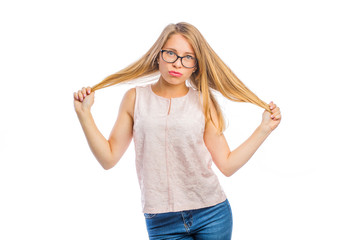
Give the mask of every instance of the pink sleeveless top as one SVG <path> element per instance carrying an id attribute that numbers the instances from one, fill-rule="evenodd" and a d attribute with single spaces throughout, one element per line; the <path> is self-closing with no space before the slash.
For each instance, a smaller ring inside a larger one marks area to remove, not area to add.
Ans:
<path id="1" fill-rule="evenodd" d="M 190 86 L 186 96 L 171 99 L 162 97 L 154 93 L 149 83 L 148 85 L 136 87 L 136 98 L 134 112 L 133 136 L 136 156 L 136 166 L 138 179 L 141 191 L 142 208 L 144 213 L 158 213 L 182 211 L 212 206 L 226 200 L 226 196 L 218 180 L 211 167 L 212 163 L 212 157 L 205 144 L 203 139 L 205 120 L 198 92 Z"/>

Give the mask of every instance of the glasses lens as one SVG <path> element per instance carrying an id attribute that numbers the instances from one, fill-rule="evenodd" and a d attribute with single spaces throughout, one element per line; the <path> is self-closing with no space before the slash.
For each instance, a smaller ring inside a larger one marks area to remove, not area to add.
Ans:
<path id="1" fill-rule="evenodd" d="M 162 54 L 163 54 L 162 57 L 163 55 L 163 60 L 170 63 L 175 62 L 175 61 L 177 58 L 176 54 L 174 52 L 170 51 L 163 51 Z"/>
<path id="2" fill-rule="evenodd" d="M 185 66 L 183 67 L 191 68 L 195 67 L 196 63 L 196 58 L 192 56 L 188 55 L 183 58 L 182 59 L 182 64 Z"/>

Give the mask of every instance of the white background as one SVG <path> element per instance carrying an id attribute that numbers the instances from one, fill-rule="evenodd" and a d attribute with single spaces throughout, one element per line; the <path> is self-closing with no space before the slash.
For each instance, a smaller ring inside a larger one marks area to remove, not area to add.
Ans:
<path id="1" fill-rule="evenodd" d="M 0 239 L 77 239 L 147 239 L 146 225 L 141 211 L 140 192 L 136 176 L 133 141 L 119 163 L 109 171 L 105 171 L 92 155 L 73 108 L 73 92 L 84 86 L 92 86 L 141 57 L 151 46 L 167 24 L 185 21 L 195 25 L 202 33 L 212 47 L 245 84 L 266 102 L 274 101 L 281 109 L 283 117 L 281 124 L 264 143 L 248 163 L 230 178 L 223 177 L 213 164 L 232 207 L 234 219 L 233 239 L 252 240 L 274 239 L 278 240 L 299 239 L 360 239 L 360 203 L 359 189 L 360 175 L 358 90 L 360 58 L 359 9 L 355 1 L 327 1 L 313 0 L 291 1 L 224 1 L 43 1 L 1 1 L 0 6 L 0 77 L 1 81 L 0 106 Z M 219 101 L 222 105 L 228 124 L 225 135 L 232 150 L 246 140 L 260 123 L 263 109 L 251 104 L 230 102 L 220 97 Z M 99 90 L 92 111 L 99 130 L 108 137 L 116 118 L 119 105 L 124 93 L 132 85 L 123 85 Z"/>

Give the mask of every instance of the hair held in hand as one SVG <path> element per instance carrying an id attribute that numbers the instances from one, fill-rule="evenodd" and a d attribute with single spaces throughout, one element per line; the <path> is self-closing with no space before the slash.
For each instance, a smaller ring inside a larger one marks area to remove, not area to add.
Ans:
<path id="1" fill-rule="evenodd" d="M 269 105 L 260 99 L 251 91 L 244 84 L 219 57 L 209 45 L 198 29 L 188 23 L 181 22 L 176 24 L 169 24 L 163 31 L 151 48 L 138 60 L 127 67 L 107 77 L 102 81 L 92 87 L 93 91 L 118 84 L 132 82 L 152 75 L 158 73 L 159 69 L 157 62 L 159 57 L 160 51 L 171 35 L 176 34 L 180 34 L 186 38 L 192 46 L 195 52 L 196 57 L 198 61 L 198 65 L 196 70 L 189 79 L 191 86 L 201 93 L 203 104 L 203 109 L 206 122 L 211 120 L 209 101 L 211 99 L 214 104 L 218 118 L 218 133 L 222 133 L 225 129 L 225 123 L 223 115 L 219 105 L 210 89 L 220 92 L 223 96 L 232 101 L 239 102 L 246 102 L 254 104 L 270 112 Z"/>

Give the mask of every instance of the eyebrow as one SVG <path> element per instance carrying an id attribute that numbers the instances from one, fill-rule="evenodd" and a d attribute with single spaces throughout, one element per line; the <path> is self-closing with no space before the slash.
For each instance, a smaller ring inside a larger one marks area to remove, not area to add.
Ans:
<path id="1" fill-rule="evenodd" d="M 172 48 L 165 48 L 176 52 L 177 52 L 177 50 Z M 195 54 L 191 52 L 185 52 L 185 54 L 191 54 L 195 56 Z"/>

